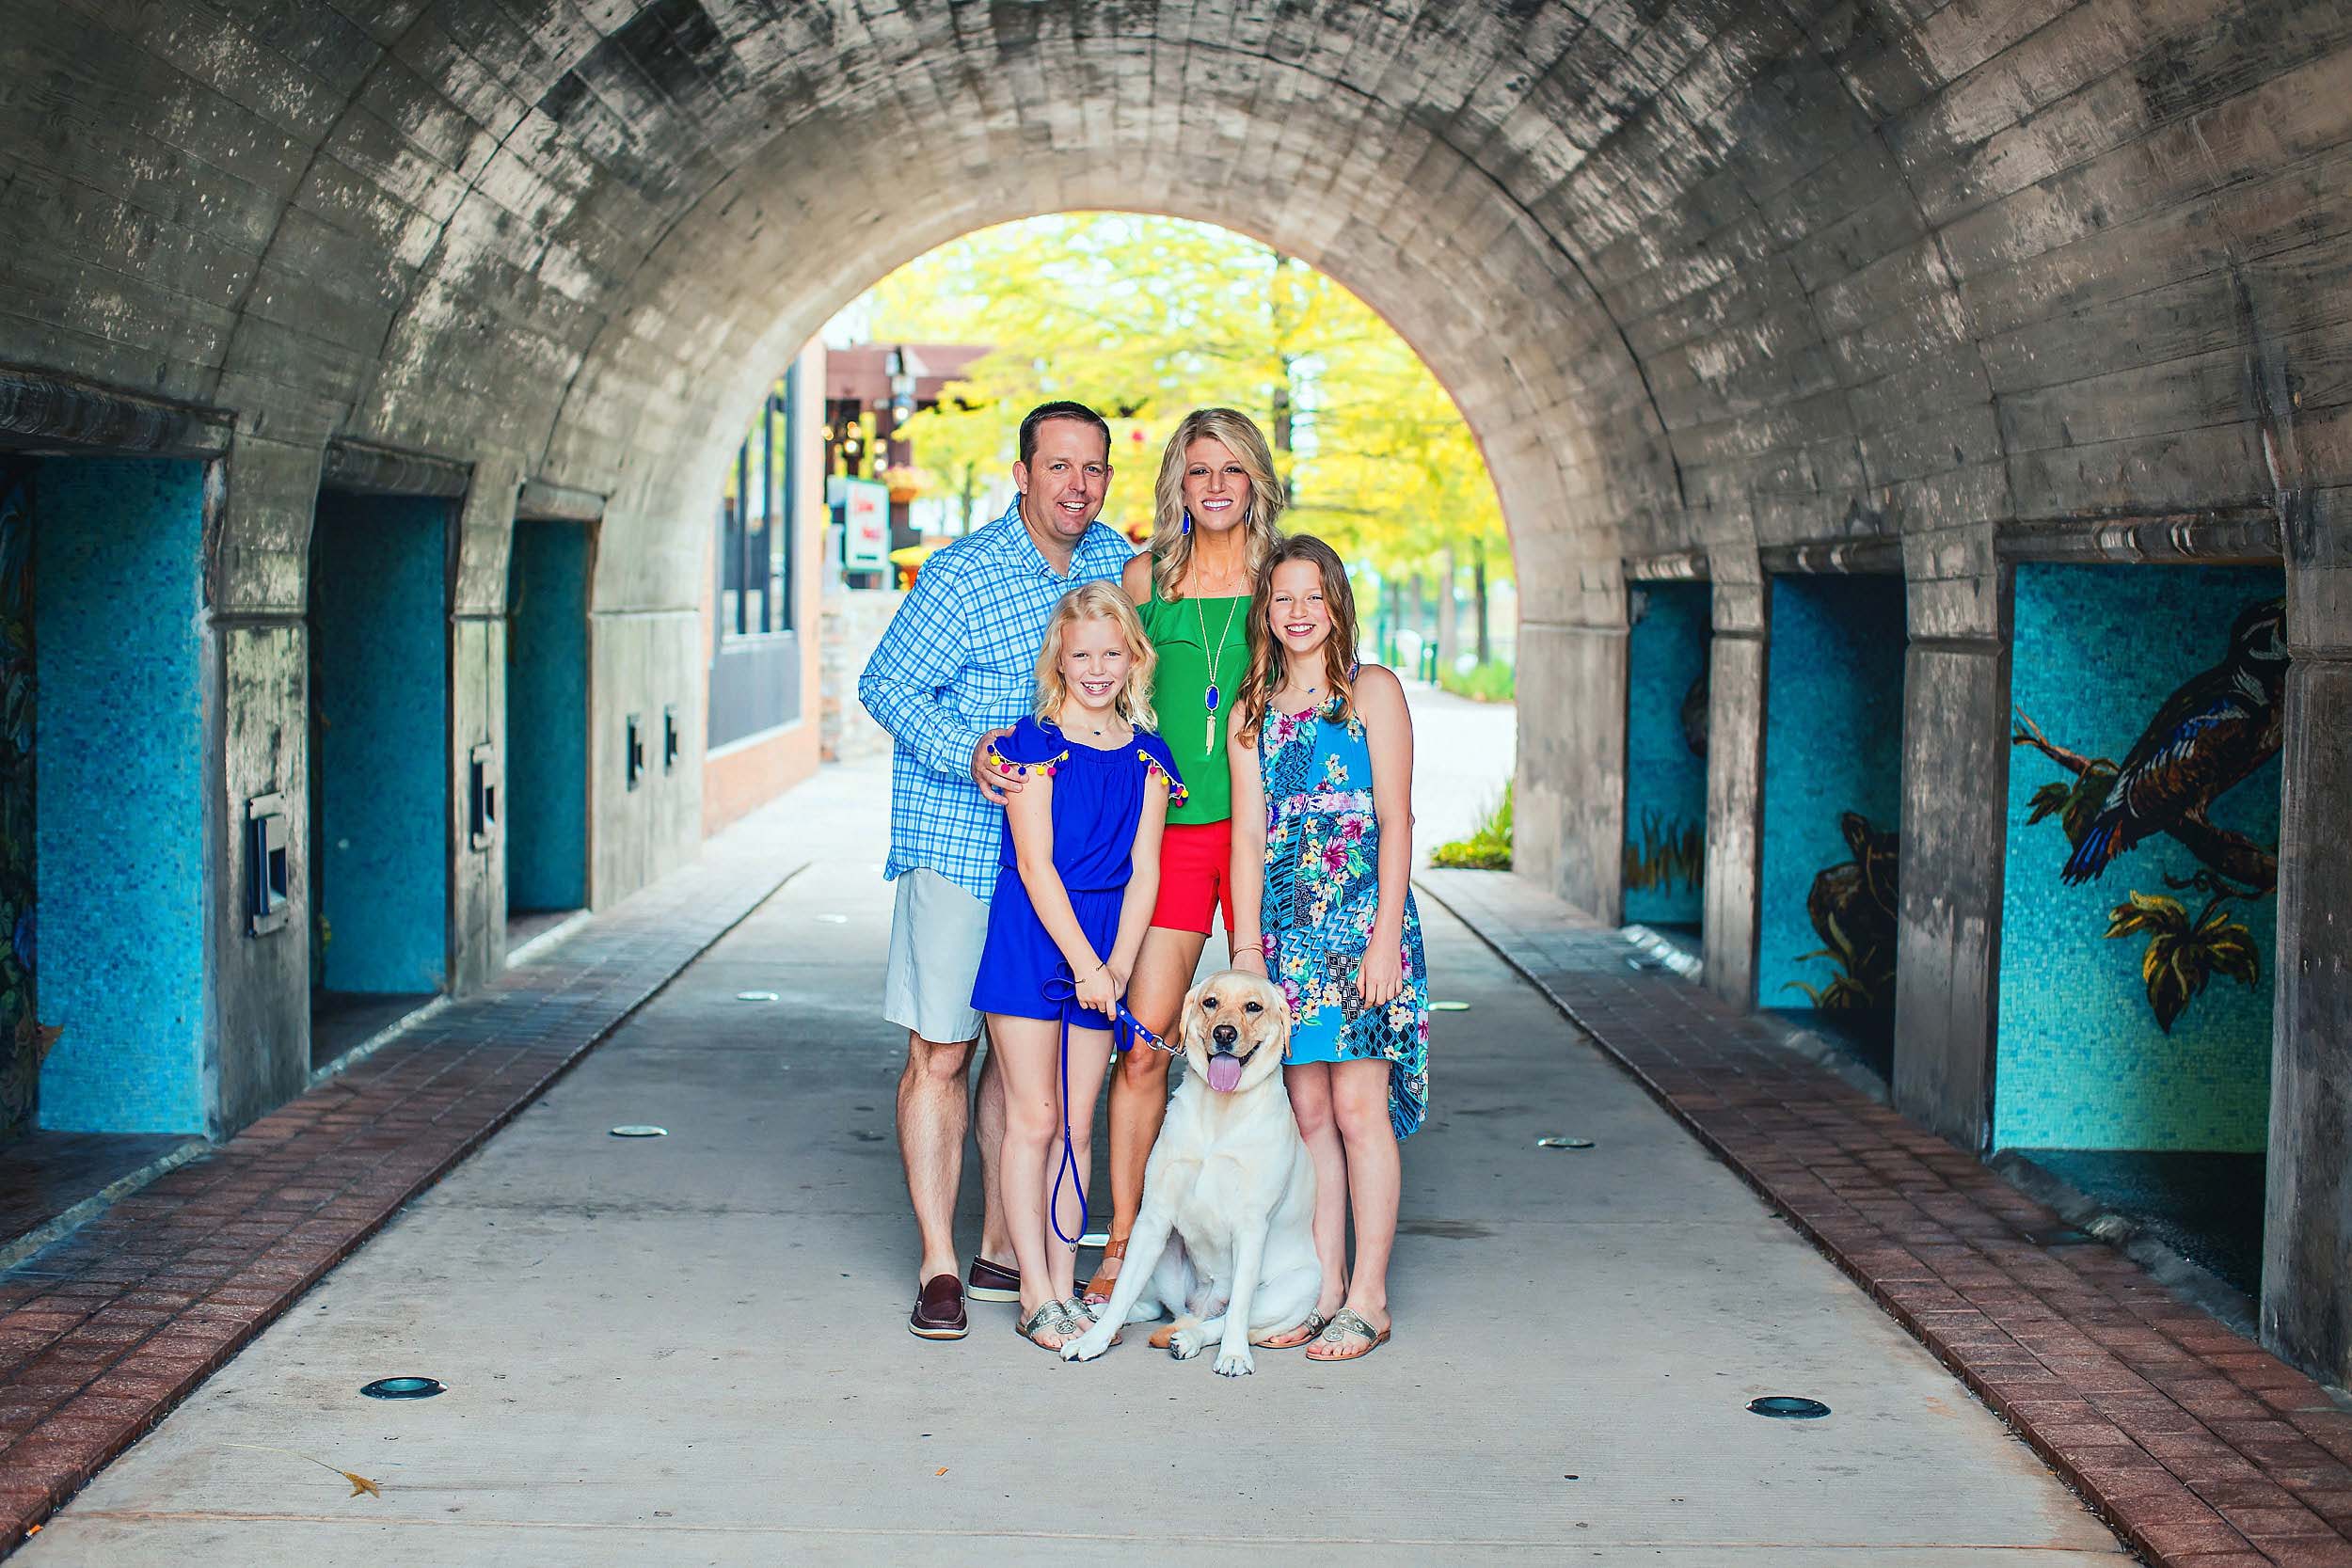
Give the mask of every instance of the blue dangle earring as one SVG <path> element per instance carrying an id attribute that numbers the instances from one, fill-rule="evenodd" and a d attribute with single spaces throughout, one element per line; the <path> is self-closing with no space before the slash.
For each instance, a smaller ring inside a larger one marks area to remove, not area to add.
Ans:
<path id="1" fill-rule="evenodd" d="M 1188 536 L 1192 531 L 1193 523 L 1188 508 L 1182 513 L 1182 532 Z"/>

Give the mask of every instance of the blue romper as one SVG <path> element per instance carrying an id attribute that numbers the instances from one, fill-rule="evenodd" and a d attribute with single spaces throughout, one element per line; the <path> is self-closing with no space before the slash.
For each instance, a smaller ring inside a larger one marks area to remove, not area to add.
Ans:
<path id="1" fill-rule="evenodd" d="M 1106 751 L 1075 743 L 1056 725 L 1028 717 L 994 745 L 989 763 L 1052 777 L 1053 862 L 1082 928 L 1098 955 L 1107 958 L 1115 942 L 1126 887 L 1131 879 L 1135 833 L 1153 774 L 1165 780 L 1171 808 L 1184 803 L 1185 793 L 1168 747 L 1159 736 L 1138 729 L 1126 746 Z M 1070 976 L 1067 962 L 1037 914 L 1018 868 L 1013 836 L 1009 828 L 1003 835 L 1000 861 L 972 1006 L 981 1012 L 1057 1021 L 1066 1017 L 1071 1028 L 1108 1030 L 1112 1021 L 1070 1002 L 1050 1002 L 1043 993 L 1048 979 Z"/>

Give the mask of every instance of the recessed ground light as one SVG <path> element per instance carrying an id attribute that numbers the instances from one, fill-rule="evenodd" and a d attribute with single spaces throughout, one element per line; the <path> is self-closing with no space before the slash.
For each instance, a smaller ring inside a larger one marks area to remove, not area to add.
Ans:
<path id="1" fill-rule="evenodd" d="M 626 1124 L 611 1128 L 609 1135 L 625 1138 L 649 1138 L 668 1135 L 665 1128 L 649 1124 Z"/>
<path id="2" fill-rule="evenodd" d="M 766 990 L 747 990 L 737 993 L 736 999 L 739 1001 L 752 1002 L 772 1002 L 780 1000 L 779 992 Z"/>
<path id="3" fill-rule="evenodd" d="M 1451 1012 L 1465 1012 L 1470 1009 L 1470 1004 L 1460 1001 L 1448 1000 L 1431 1002 L 1430 1006 L 1433 1011 Z"/>
<path id="4" fill-rule="evenodd" d="M 2036 1245 L 2048 1248 L 2087 1245 L 2093 1243 L 2096 1239 L 2090 1233 L 2074 1227 L 2060 1224 L 2045 1227 L 2025 1229 L 2023 1233 L 2026 1240 Z"/>
<path id="5" fill-rule="evenodd" d="M 410 1400 L 435 1397 L 445 1391 L 444 1386 L 432 1377 L 405 1375 L 378 1379 L 364 1386 L 358 1390 L 363 1396 L 382 1400 Z"/>
<path id="6" fill-rule="evenodd" d="M 847 924 L 849 917 L 843 913 L 818 913 L 816 917 L 818 921 L 833 924 Z"/>
<path id="7" fill-rule="evenodd" d="M 1772 1418 L 1800 1419 L 1819 1418 L 1830 1415 L 1832 1410 L 1824 1403 L 1811 1399 L 1792 1396 L 1767 1396 L 1753 1400 L 1747 1407 L 1751 1412 Z"/>
<path id="8" fill-rule="evenodd" d="M 1536 1148 L 1581 1149 L 1595 1148 L 1595 1144 L 1591 1139 L 1569 1135 L 1546 1135 L 1536 1139 Z"/>

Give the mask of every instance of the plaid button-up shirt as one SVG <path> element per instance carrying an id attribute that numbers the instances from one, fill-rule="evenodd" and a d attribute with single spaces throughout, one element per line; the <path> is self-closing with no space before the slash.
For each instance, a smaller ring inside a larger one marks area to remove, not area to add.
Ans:
<path id="1" fill-rule="evenodd" d="M 1116 530 L 1097 522 L 1079 539 L 1068 577 L 1057 576 L 1041 555 L 1018 513 L 1019 498 L 1003 516 L 929 557 L 862 673 L 858 697 L 869 715 L 894 736 L 890 847 L 885 880 L 920 866 L 936 870 L 986 903 L 992 895 L 999 865 L 1004 810 L 985 799 L 970 776 L 973 752 L 986 733 L 1012 725 L 1032 709 L 1037 656 L 1052 609 L 1071 588 L 1092 581 L 1117 580 L 1135 549 Z"/>

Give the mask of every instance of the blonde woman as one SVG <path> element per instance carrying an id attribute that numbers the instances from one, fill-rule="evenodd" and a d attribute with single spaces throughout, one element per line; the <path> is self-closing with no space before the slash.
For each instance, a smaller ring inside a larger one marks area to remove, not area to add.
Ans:
<path id="1" fill-rule="evenodd" d="M 1084 1226 L 1092 1110 L 1110 1056 L 1112 1020 L 1136 964 L 1158 888 L 1164 824 L 1185 793 L 1168 747 L 1152 730 L 1152 650 L 1133 607 L 1116 587 L 1097 582 L 1073 590 L 1056 606 L 1038 656 L 1036 713 L 989 746 L 983 766 L 1025 785 L 1006 800 L 1008 826 L 971 1006 L 984 1014 L 1006 1076 L 1007 1121 L 1001 1158 L 1003 1204 L 1020 1275 L 1018 1333 L 1052 1352 L 1093 1323 L 1073 1289 L 1075 1242 Z M 1056 1211 L 1065 1171 L 1076 1191 Z"/>
<path id="2" fill-rule="evenodd" d="M 1121 581 L 1159 657 L 1151 696 L 1181 775 L 1196 784 L 1187 802 L 1171 810 L 1162 849 L 1159 891 L 1129 990 L 1128 1004 L 1142 1025 L 1164 1035 L 1172 1025 L 1219 911 L 1230 937 L 1232 927 L 1230 787 L 1226 755 L 1227 721 L 1246 669 L 1251 582 L 1279 537 L 1277 525 L 1285 499 L 1266 439 L 1246 414 L 1212 406 L 1185 416 L 1166 445 L 1156 484 L 1154 531 L 1149 548 L 1129 564 Z M 1146 1163 L 1167 1110 L 1167 1054 L 1130 1051 L 1113 1080 L 1110 1105 L 1110 1173 L 1113 1211 L 1104 1259 L 1086 1290 L 1089 1304 L 1108 1300 L 1139 1205 Z"/>

